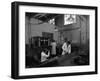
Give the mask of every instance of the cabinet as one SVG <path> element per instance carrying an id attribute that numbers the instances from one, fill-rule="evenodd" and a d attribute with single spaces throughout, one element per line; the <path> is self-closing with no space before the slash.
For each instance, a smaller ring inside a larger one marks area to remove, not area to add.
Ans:
<path id="1" fill-rule="evenodd" d="M 50 39 L 45 37 L 32 37 L 31 40 L 31 45 L 33 45 L 33 47 L 46 47 L 50 45 Z"/>

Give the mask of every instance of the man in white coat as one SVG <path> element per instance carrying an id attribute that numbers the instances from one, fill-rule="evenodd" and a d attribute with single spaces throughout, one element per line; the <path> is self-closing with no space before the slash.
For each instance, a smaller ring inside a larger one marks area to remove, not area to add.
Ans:
<path id="1" fill-rule="evenodd" d="M 57 45 L 55 40 L 52 40 L 51 47 L 52 47 L 51 52 L 51 53 L 54 57 L 56 54 L 56 47 Z"/>
<path id="2" fill-rule="evenodd" d="M 71 42 L 69 41 L 66 43 L 68 44 L 67 47 L 68 50 L 67 51 L 69 55 L 71 52 Z"/>

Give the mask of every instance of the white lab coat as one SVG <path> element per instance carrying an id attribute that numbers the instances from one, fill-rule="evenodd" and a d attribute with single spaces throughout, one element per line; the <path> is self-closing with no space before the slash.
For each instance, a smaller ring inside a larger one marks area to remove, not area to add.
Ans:
<path id="1" fill-rule="evenodd" d="M 68 45 L 67 49 L 68 47 L 68 51 L 67 51 L 69 55 L 71 52 L 71 45 L 72 44 Z"/>
<path id="2" fill-rule="evenodd" d="M 47 57 L 49 57 L 50 53 L 49 51 L 47 55 L 45 52 L 41 52 L 41 62 L 43 62 L 47 60 Z"/>
<path id="3" fill-rule="evenodd" d="M 51 50 L 51 54 L 56 55 L 56 46 L 57 46 L 56 42 L 52 42 L 51 44 L 52 48 Z"/>
<path id="4" fill-rule="evenodd" d="M 67 43 L 64 43 L 62 47 L 63 53 L 62 51 L 62 55 L 64 55 L 68 53 L 69 55 L 71 52 L 71 45 L 67 45 Z"/>
<path id="5" fill-rule="evenodd" d="M 62 55 L 65 55 L 66 54 L 68 50 L 67 45 L 67 43 L 64 43 L 62 47 L 63 53 L 62 51 Z"/>

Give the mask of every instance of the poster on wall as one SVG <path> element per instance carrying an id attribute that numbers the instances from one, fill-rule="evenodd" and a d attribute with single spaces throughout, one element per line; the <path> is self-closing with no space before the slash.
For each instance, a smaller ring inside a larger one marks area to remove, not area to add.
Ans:
<path id="1" fill-rule="evenodd" d="M 11 62 L 12 67 L 11 68 L 11 77 L 14 79 L 36 78 L 46 77 L 65 76 L 80 75 L 93 74 L 97 74 L 97 7 L 95 6 L 89 6 L 71 5 L 42 3 L 21 2 L 12 2 L 12 36 L 11 40 L 12 45 Z"/>

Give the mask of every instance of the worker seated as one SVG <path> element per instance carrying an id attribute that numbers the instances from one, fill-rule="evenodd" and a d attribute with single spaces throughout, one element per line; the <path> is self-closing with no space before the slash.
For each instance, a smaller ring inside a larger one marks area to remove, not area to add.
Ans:
<path id="1" fill-rule="evenodd" d="M 49 50 L 45 48 L 45 49 L 42 50 L 41 55 L 41 62 L 43 62 L 47 60 L 48 60 L 48 59 L 50 55 L 50 51 Z"/>

